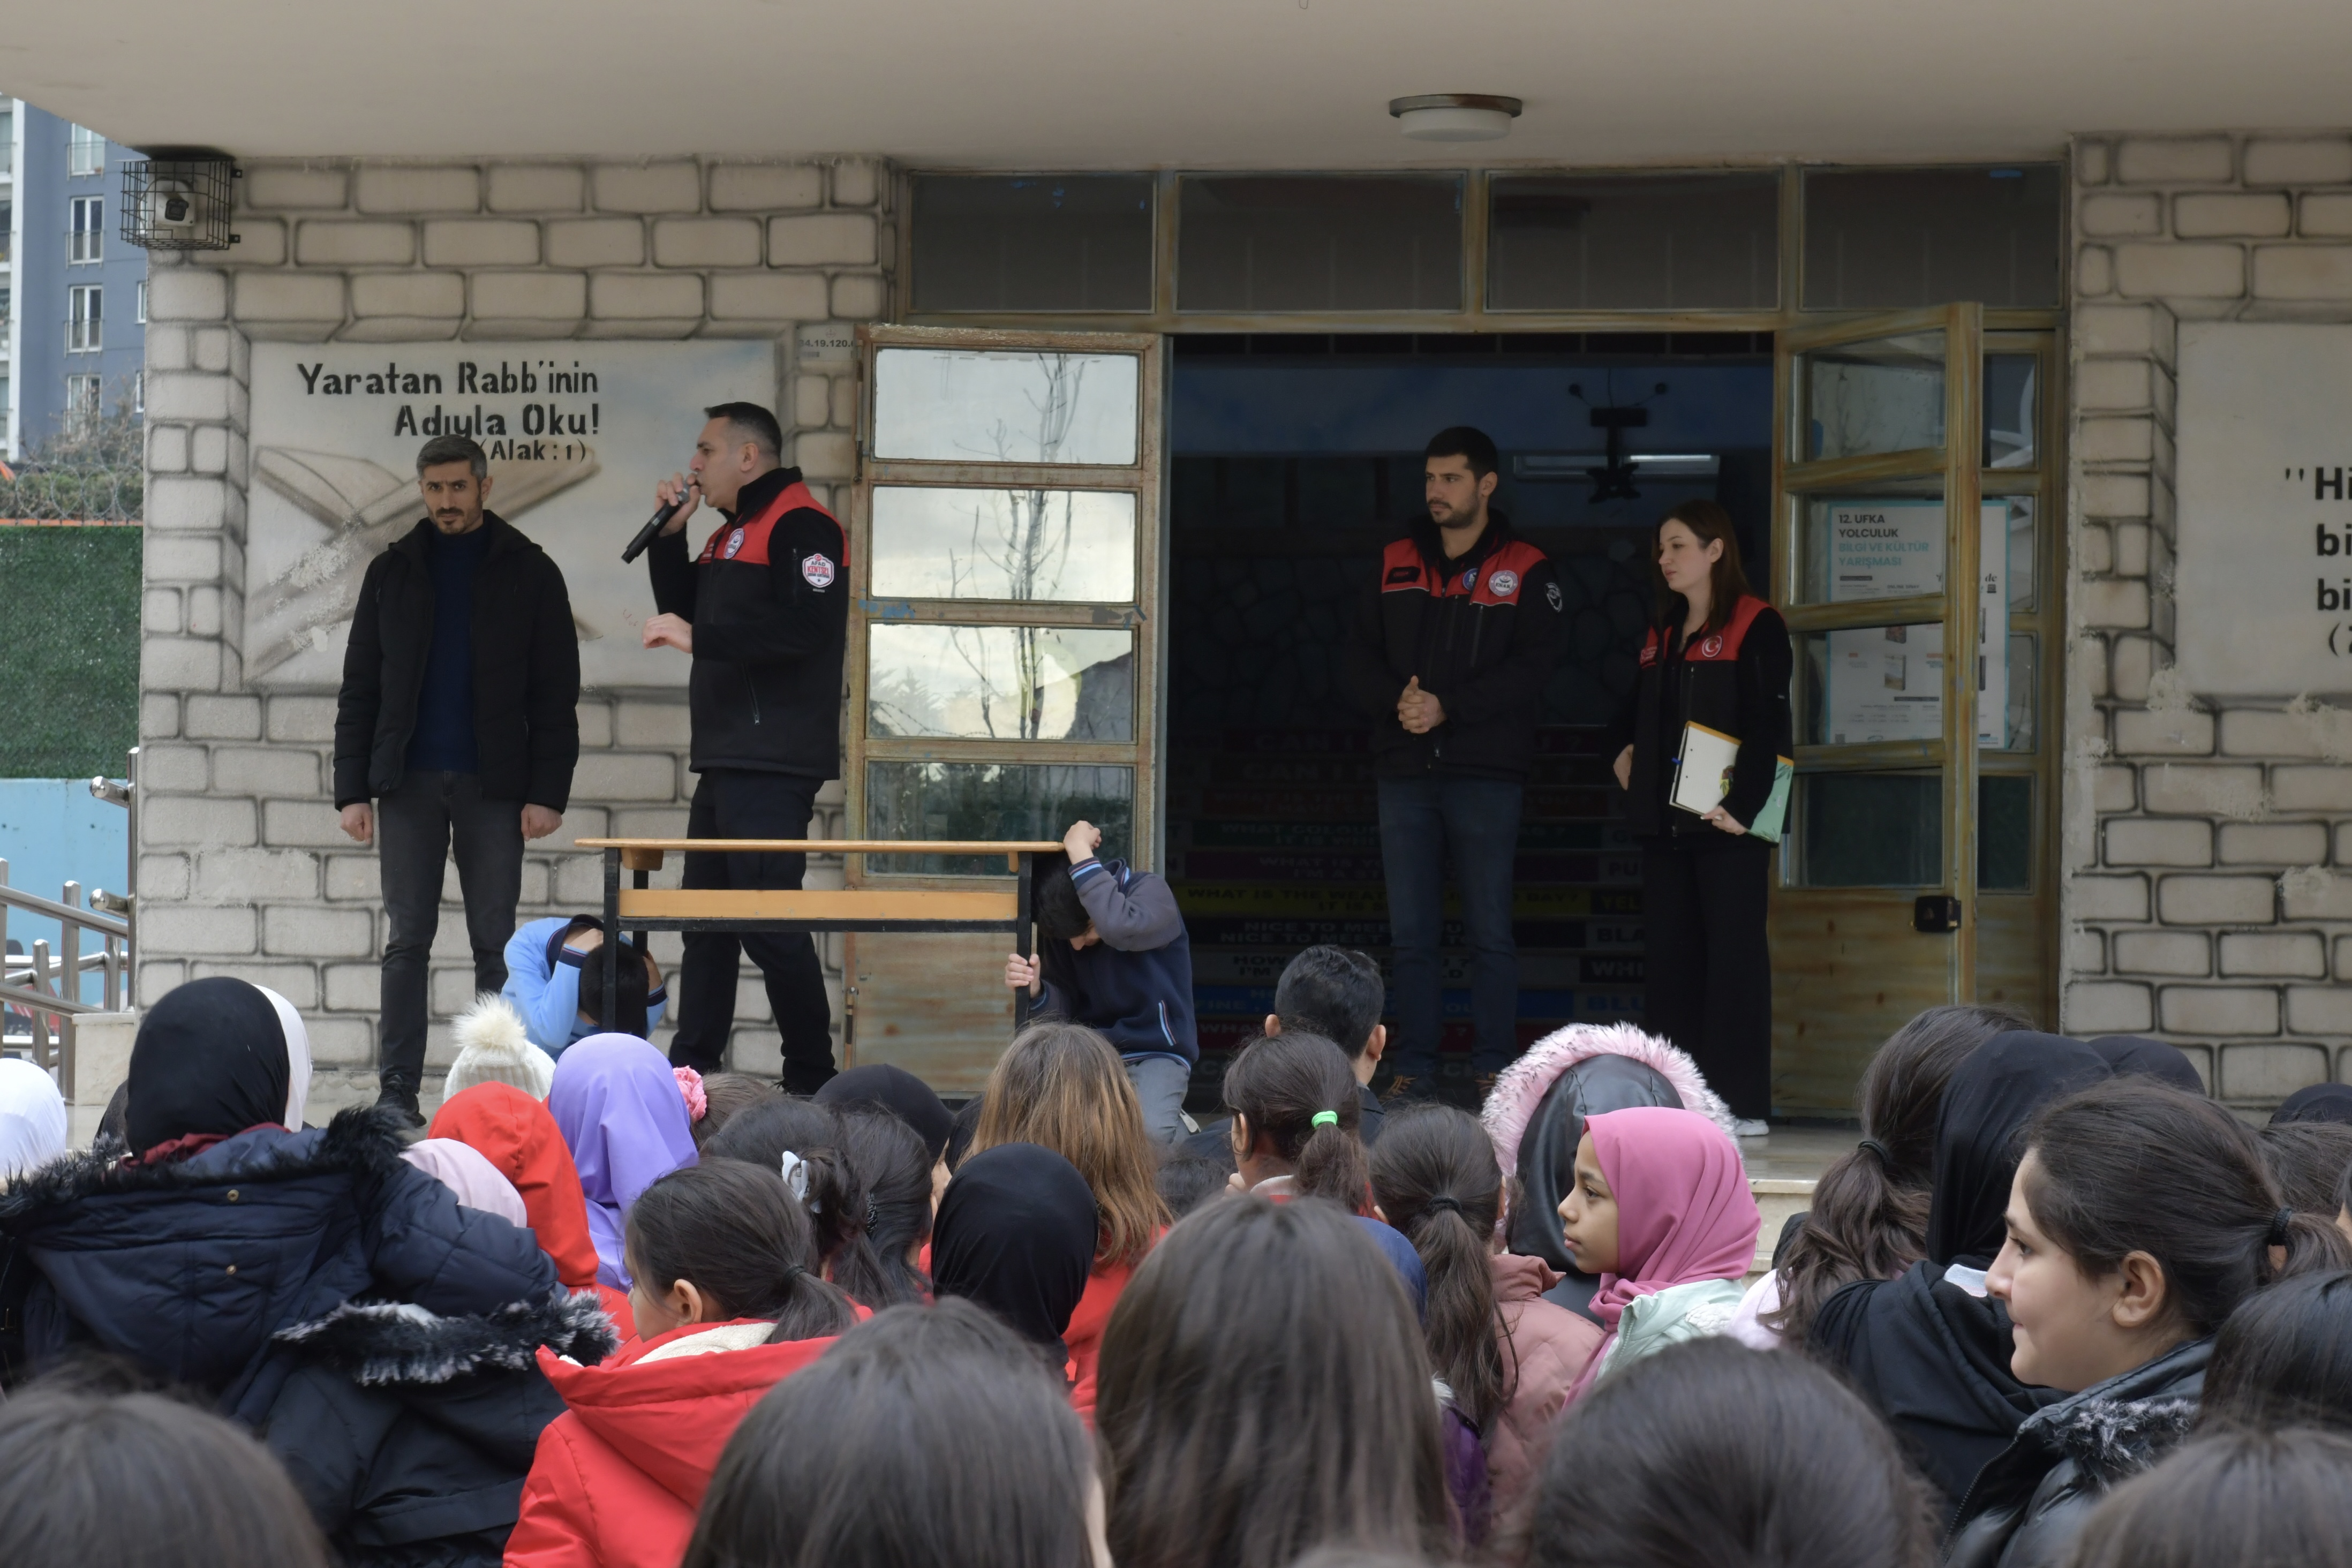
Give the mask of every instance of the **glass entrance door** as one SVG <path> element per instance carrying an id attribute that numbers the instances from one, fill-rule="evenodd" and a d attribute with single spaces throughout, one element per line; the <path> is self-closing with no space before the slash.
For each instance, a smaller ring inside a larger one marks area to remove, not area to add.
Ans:
<path id="1" fill-rule="evenodd" d="M 1152 868 L 1160 836 L 1152 779 L 1158 740 L 1161 346 L 1157 335 L 1032 332 L 879 326 L 861 330 L 860 472 L 852 507 L 845 778 L 849 837 L 866 839 L 1046 840 L 1084 818 L 1103 829 L 1102 855 Z M 889 934 L 845 939 L 845 1061 L 898 1061 L 945 1091 L 978 1090 L 1011 1026 L 1002 938 Z M 848 868 L 852 884 L 956 888 L 1008 873 L 1003 858 L 870 855 Z"/>
<path id="2" fill-rule="evenodd" d="M 1977 996 L 1980 937 L 1980 748 L 2005 744 L 2011 679 L 2033 680 L 2010 659 L 2010 501 L 1984 497 L 1984 333 L 1980 306 L 1963 303 L 1783 331 L 1778 341 L 1774 585 L 1794 642 L 1795 787 L 1769 921 L 1775 987 L 1774 1102 L 1779 1113 L 1850 1115 L 1859 1069 L 1889 1032 L 1923 1007 Z"/>

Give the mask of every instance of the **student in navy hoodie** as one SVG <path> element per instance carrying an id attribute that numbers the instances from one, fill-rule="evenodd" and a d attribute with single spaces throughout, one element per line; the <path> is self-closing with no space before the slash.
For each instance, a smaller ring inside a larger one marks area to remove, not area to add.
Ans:
<path id="1" fill-rule="evenodd" d="M 1172 891 L 1160 876 L 1133 869 L 1122 861 L 1097 859 L 1103 834 L 1090 823 L 1079 820 L 1064 836 L 1069 871 L 1040 869 L 1034 895 L 1040 952 L 1034 958 L 1009 955 L 1004 978 L 1009 988 L 1027 987 L 1038 1015 L 1065 1016 L 1101 1032 L 1119 1053 L 1140 1101 L 1147 1131 L 1160 1142 L 1171 1142 L 1185 1131 L 1181 1109 L 1198 1055 L 1189 942 Z"/>

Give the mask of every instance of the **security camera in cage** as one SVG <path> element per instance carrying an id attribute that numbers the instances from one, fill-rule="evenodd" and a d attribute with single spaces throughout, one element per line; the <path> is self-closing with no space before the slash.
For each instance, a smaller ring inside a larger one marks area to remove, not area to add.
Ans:
<path id="1" fill-rule="evenodd" d="M 210 149 L 157 149 L 144 161 L 124 164 L 123 237 L 128 243 L 152 250 L 225 250 L 240 237 L 229 230 L 233 182 L 240 174 L 228 155 Z"/>

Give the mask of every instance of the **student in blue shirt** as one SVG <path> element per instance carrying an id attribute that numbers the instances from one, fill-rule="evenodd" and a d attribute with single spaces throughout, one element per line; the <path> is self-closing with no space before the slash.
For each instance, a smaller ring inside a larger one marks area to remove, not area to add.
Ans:
<path id="1" fill-rule="evenodd" d="M 1103 836 L 1092 824 L 1080 820 L 1065 836 L 1068 871 L 1039 868 L 1034 892 L 1039 953 L 1030 960 L 1010 954 L 1004 978 L 1009 988 L 1028 987 L 1036 1016 L 1058 1016 L 1095 1028 L 1119 1052 L 1140 1100 L 1146 1127 L 1158 1141 L 1170 1143 L 1184 1132 L 1181 1105 L 1198 1054 L 1188 936 L 1171 889 L 1161 877 L 1095 858 Z"/>
<path id="2" fill-rule="evenodd" d="M 558 1058 L 571 1043 L 600 1031 L 602 964 L 589 971 L 587 958 L 600 950 L 604 937 L 598 916 L 550 917 L 522 924 L 509 940 L 503 954 L 509 975 L 501 994 L 522 1017 L 530 1042 Z M 666 1011 L 666 991 L 660 968 L 648 952 L 638 965 L 626 962 L 625 952 L 619 973 L 619 1031 L 646 1038 Z M 623 937 L 624 950 L 634 951 L 634 943 Z"/>

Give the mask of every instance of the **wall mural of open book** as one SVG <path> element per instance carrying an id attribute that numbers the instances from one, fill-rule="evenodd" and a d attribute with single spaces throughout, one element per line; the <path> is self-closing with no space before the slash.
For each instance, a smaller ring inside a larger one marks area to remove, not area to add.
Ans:
<path id="1" fill-rule="evenodd" d="M 257 344 L 254 347 L 244 655 L 247 681 L 269 689 L 335 685 L 349 625 L 367 563 L 424 517 L 415 480 L 415 454 L 434 434 L 470 434 L 489 453 L 489 510 L 535 540 L 564 571 L 581 644 L 583 683 L 595 687 L 682 685 L 688 665 L 642 651 L 635 628 L 653 609 L 644 565 L 623 566 L 619 551 L 651 510 L 654 484 L 687 465 L 706 405 L 739 398 L 774 405 L 778 378 L 775 344 L 752 341 L 666 343 L 548 342 L 390 345 Z M 690 524 L 695 545 L 718 519 L 706 514 Z"/>

